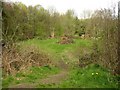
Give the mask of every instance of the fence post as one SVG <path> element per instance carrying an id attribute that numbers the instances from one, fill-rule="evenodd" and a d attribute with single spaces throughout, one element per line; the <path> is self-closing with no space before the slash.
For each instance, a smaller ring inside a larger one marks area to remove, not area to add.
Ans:
<path id="1" fill-rule="evenodd" d="M 2 5 L 2 1 L 0 1 L 0 90 L 2 89 L 2 42 L 1 44 L 2 38 L 2 9 L 3 11 Z"/>
<path id="2" fill-rule="evenodd" d="M 117 69 L 119 69 L 117 71 L 119 72 L 117 72 L 120 76 L 120 0 L 118 3 L 118 65 Z"/>

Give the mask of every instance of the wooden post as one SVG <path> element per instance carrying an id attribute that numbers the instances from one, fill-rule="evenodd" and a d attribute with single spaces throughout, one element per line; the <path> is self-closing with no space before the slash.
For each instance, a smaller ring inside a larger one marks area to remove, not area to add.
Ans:
<path id="1" fill-rule="evenodd" d="M 120 75 L 120 0 L 118 3 L 118 60 L 117 73 L 118 74 Z"/>
<path id="2" fill-rule="evenodd" d="M 2 10 L 3 10 L 2 6 L 2 2 L 0 0 L 0 9 L 1 7 L 0 14 L 0 43 L 3 43 L 1 42 L 2 40 Z M 2 45 L 0 45 L 0 67 L 2 70 L 1 66 L 2 68 Z M 1 75 L 0 73 L 0 79 L 2 76 L 2 71 L 0 71 Z M 2 86 L 2 79 L 0 82 L 0 86 Z M 1 87 L 0 87 L 1 90 L 3 88 Z"/>

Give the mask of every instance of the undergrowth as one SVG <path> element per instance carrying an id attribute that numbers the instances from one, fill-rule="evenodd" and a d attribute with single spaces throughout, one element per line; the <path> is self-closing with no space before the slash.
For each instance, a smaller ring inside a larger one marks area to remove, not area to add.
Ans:
<path id="1" fill-rule="evenodd" d="M 77 67 L 72 70 L 71 71 L 69 74 L 68 79 L 64 81 L 59 84 L 42 85 L 37 86 L 40 88 L 42 87 L 43 88 L 49 87 L 50 88 L 118 88 L 118 84 L 116 78 L 117 77 L 115 77 L 109 73 L 106 69 L 101 67 L 101 66 L 94 64 L 90 64 L 92 65 L 87 66 L 84 68 L 79 68 Z"/>

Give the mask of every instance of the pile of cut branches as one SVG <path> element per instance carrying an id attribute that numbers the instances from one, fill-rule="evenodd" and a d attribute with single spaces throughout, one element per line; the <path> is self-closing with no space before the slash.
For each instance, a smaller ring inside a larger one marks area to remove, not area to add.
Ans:
<path id="1" fill-rule="evenodd" d="M 13 46 L 12 47 L 8 49 L 9 48 L 4 48 L 2 54 L 2 61 L 3 65 L 2 63 L 3 74 L 4 76 L 12 74 L 13 75 L 20 71 L 32 66 L 43 66 L 47 65 L 51 63 L 50 61 L 50 57 L 46 54 L 42 52 L 41 52 L 34 46 L 28 46 L 24 49 L 23 50 L 19 50 L 17 46 L 15 45 Z"/>
<path id="2" fill-rule="evenodd" d="M 69 36 L 65 35 L 64 36 L 63 35 L 58 43 L 61 44 L 67 44 L 74 43 L 73 38 Z"/>

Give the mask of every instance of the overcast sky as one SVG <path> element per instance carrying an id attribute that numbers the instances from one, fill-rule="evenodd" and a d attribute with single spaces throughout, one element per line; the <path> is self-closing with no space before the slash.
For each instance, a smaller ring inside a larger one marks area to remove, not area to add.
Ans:
<path id="1" fill-rule="evenodd" d="M 23 3 L 28 6 L 31 5 L 33 6 L 39 4 L 46 9 L 48 9 L 50 7 L 54 7 L 57 11 L 61 13 L 65 13 L 68 9 L 73 9 L 78 17 L 81 17 L 82 16 L 82 12 L 85 10 L 93 10 L 102 8 L 106 8 L 110 7 L 114 4 L 117 4 L 118 1 L 120 1 L 120 0 L 7 0 L 8 1 L 12 1 L 14 2 L 19 1 Z"/>

